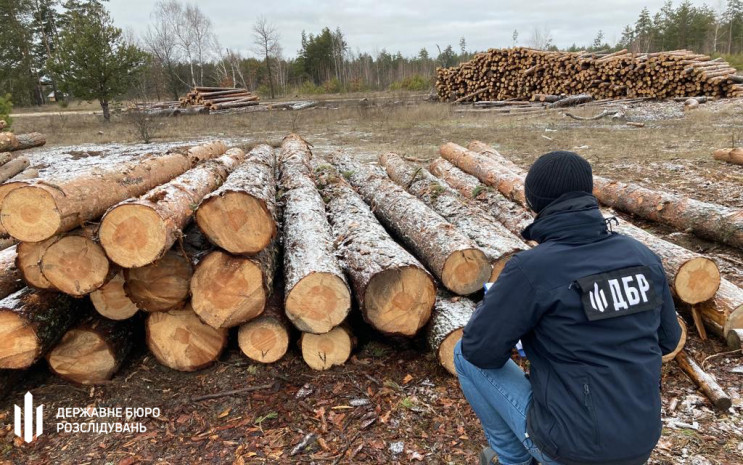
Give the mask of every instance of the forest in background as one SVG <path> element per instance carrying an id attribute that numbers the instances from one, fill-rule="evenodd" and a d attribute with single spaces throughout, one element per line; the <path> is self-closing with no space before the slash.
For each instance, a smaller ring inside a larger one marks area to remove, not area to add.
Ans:
<path id="1" fill-rule="evenodd" d="M 147 30 L 139 36 L 119 30 L 106 11 L 105 0 L 0 0 L 0 40 L 4 45 L 0 50 L 0 97 L 6 95 L 17 106 L 39 105 L 55 100 L 63 104 L 71 98 L 100 101 L 102 105 L 113 99 L 174 100 L 195 85 L 240 86 L 259 93 L 264 97 L 378 90 L 396 90 L 429 91 L 436 67 L 454 66 L 471 58 L 477 51 L 467 49 L 466 30 L 458 43 L 433 50 L 422 49 L 415 56 L 384 50 L 374 54 L 355 50 L 340 28 L 325 27 L 318 31 L 302 31 L 301 48 L 294 57 L 287 57 L 281 45 L 281 38 L 269 19 L 260 17 L 251 22 L 252 34 L 246 34 L 246 48 L 252 51 L 252 57 L 221 46 L 215 33 L 216 25 L 197 5 L 171 0 L 155 2 Z M 625 48 L 637 53 L 681 49 L 725 57 L 734 67 L 743 68 L 743 0 L 727 0 L 718 11 L 709 6 L 696 6 L 687 0 L 674 5 L 670 0 L 655 13 L 646 8 L 641 11 L 635 24 L 627 25 L 618 43 L 609 43 L 601 30 L 590 43 L 573 45 L 566 50 L 617 50 Z M 557 50 L 551 31 L 545 28 L 535 28 L 531 31 L 513 31 L 512 43 L 502 45 Z M 121 76 L 111 77 L 116 68 Z"/>

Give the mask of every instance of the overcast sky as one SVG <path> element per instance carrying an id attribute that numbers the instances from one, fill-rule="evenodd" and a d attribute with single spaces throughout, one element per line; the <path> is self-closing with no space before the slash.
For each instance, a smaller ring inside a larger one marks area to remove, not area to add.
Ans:
<path id="1" fill-rule="evenodd" d="M 634 22 L 644 5 L 653 13 L 661 7 L 665 0 L 579 0 L 563 1 L 429 0 L 425 1 L 393 0 L 322 1 L 302 0 L 247 1 L 233 0 L 211 0 L 199 2 L 200 8 L 211 20 L 223 48 L 238 50 L 245 55 L 252 55 L 251 26 L 259 15 L 265 16 L 278 30 L 285 57 L 294 57 L 300 47 L 301 30 L 316 34 L 324 27 L 341 28 L 352 51 L 365 51 L 373 54 L 384 49 L 390 52 L 401 51 L 405 56 L 415 55 L 423 46 L 435 57 L 437 43 L 442 49 L 450 43 L 457 51 L 460 37 L 465 37 L 468 51 L 511 46 L 514 28 L 519 32 L 518 45 L 527 45 L 535 28 L 549 29 L 556 45 L 562 47 L 590 44 L 599 30 L 603 30 L 607 41 L 615 42 L 620 38 L 623 27 Z M 108 6 L 117 25 L 138 35 L 147 28 L 153 3 L 148 0 L 110 0 Z M 720 0 L 708 0 L 709 5 L 718 9 Z M 700 5 L 706 2 L 694 0 L 694 4 Z"/>

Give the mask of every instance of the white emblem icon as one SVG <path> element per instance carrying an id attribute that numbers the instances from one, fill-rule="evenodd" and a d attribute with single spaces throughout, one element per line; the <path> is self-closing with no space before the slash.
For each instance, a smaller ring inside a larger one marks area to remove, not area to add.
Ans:
<path id="1" fill-rule="evenodd" d="M 597 283 L 594 283 L 594 290 L 589 292 L 590 300 L 592 307 L 596 310 L 603 313 L 608 306 L 608 303 L 604 291 L 600 289 Z"/>
<path id="2" fill-rule="evenodd" d="M 24 408 L 22 413 L 20 406 L 15 405 L 14 415 L 15 429 L 15 435 L 22 438 L 27 444 L 34 440 L 34 422 L 33 415 L 34 411 L 33 402 L 33 397 L 31 393 L 27 392 L 24 397 Z M 35 427 L 35 433 L 36 437 L 41 436 L 43 429 L 43 404 L 35 409 L 36 416 Z M 23 419 L 23 428 L 21 424 Z"/>

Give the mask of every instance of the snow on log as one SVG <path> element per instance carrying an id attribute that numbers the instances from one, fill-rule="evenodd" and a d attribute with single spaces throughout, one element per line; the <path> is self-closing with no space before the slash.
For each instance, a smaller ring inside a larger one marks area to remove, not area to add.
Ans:
<path id="1" fill-rule="evenodd" d="M 48 291 L 36 290 L 26 287 L 0 300 L 0 368 L 16 369 L 27 368 L 45 355 L 77 320 L 82 310 L 77 306 L 84 305 L 84 301 L 77 301 L 67 295 Z"/>
<path id="2" fill-rule="evenodd" d="M 461 170 L 443 158 L 437 158 L 430 163 L 429 168 L 430 172 L 441 179 L 450 186 L 464 196 L 471 199 L 480 201 L 491 215 L 496 218 L 499 222 L 515 235 L 520 237 L 520 233 L 535 220 L 532 215 L 525 211 L 524 208 L 505 198 L 501 193 L 489 186 L 484 185 L 475 177 Z"/>
<path id="3" fill-rule="evenodd" d="M 273 148 L 265 144 L 261 144 L 252 149 L 247 156 L 245 161 L 232 172 L 221 187 L 204 197 L 195 213 L 195 220 L 202 232 L 217 246 L 233 254 L 255 254 L 266 248 L 277 235 L 276 181 L 274 176 L 275 157 Z"/>
<path id="4" fill-rule="evenodd" d="M 96 315 L 88 317 L 71 329 L 66 332 L 60 341 L 46 356 L 47 361 L 52 372 L 64 379 L 78 384 L 87 385 L 101 384 L 111 379 L 121 366 L 132 349 L 135 324 L 131 321 L 121 322 L 113 321 Z"/>
<path id="5" fill-rule="evenodd" d="M 0 132 L 0 152 L 8 152 L 27 149 L 42 146 L 46 143 L 46 138 L 42 133 L 35 132 L 24 134 L 16 134 L 8 132 Z"/>
<path id="6" fill-rule="evenodd" d="M 398 154 L 386 153 L 379 157 L 380 164 L 385 168 L 389 177 L 395 182 L 420 199 L 449 222 L 473 240 L 486 255 L 492 264 L 492 270 L 489 281 L 494 282 L 511 256 L 515 253 L 529 248 L 526 244 L 507 229 L 481 208 L 479 204 L 465 198 L 435 177 L 424 168 L 416 168 L 402 159 Z"/>
<path id="7" fill-rule="evenodd" d="M 169 251 L 163 258 L 143 267 L 124 270 L 124 277 L 125 281 L 124 288 L 126 294 L 137 307 L 147 312 L 162 312 L 182 307 L 189 297 L 189 286 L 193 273 L 193 267 L 190 260 L 179 252 Z"/>
<path id="8" fill-rule="evenodd" d="M 348 178 L 349 182 L 372 208 L 375 214 L 386 227 L 421 259 L 449 290 L 460 295 L 467 295 L 481 290 L 483 285 L 491 276 L 492 268 L 486 255 L 478 248 L 477 244 L 421 201 L 396 184 L 385 175 L 374 169 L 371 165 L 355 162 L 349 157 L 336 152 L 333 157 L 333 163 Z"/>
<path id="9" fill-rule="evenodd" d="M 278 245 L 276 239 L 258 255 L 252 257 L 234 256 L 220 250 L 213 251 L 199 262 L 190 285 L 193 310 L 204 322 L 215 328 L 228 328 L 237 326 L 259 316 L 264 310 L 273 289 L 273 281 L 278 259 Z"/>
<path id="10" fill-rule="evenodd" d="M 202 322 L 188 303 L 184 308 L 165 312 L 152 313 L 148 315 L 145 326 L 147 346 L 159 363 L 175 370 L 188 372 L 200 370 L 213 364 L 219 357 L 227 344 L 228 338 L 228 330 L 214 328 Z"/>
<path id="11" fill-rule="evenodd" d="M 106 169 L 96 168 L 80 173 L 71 173 L 58 179 L 22 182 L 7 194 L 0 210 L 0 220 L 9 234 L 21 241 L 36 242 L 47 239 L 58 233 L 69 231 L 89 221 L 98 219 L 108 208 L 117 203 L 143 194 L 183 173 L 201 161 L 215 157 L 225 152 L 226 148 L 222 142 L 214 142 L 194 147 L 183 153 L 176 151 L 163 155 L 150 157 L 117 164 Z"/>
<path id="12" fill-rule="evenodd" d="M 299 341 L 302 357 L 309 367 L 315 370 L 326 370 L 337 365 L 343 365 L 349 359 L 356 342 L 351 330 L 345 325 L 340 325 L 328 332 L 323 334 L 302 333 Z"/>
<path id="13" fill-rule="evenodd" d="M 101 287 L 90 294 L 90 299 L 97 312 L 104 317 L 113 320 L 125 320 L 135 315 L 139 310 L 136 304 L 127 296 L 124 288 L 125 282 L 123 271 L 119 270 L 113 277 L 113 278 Z"/>
<path id="14" fill-rule="evenodd" d="M 218 158 L 210 160 L 190 170 L 167 183 L 153 189 L 140 198 L 127 200 L 112 207 L 102 218 L 99 233 L 100 241 L 110 259 L 124 268 L 142 267 L 153 262 L 163 256 L 177 240 L 182 230 L 192 218 L 194 211 L 204 197 L 222 184 L 230 172 L 236 168 L 244 159 L 244 152 L 238 148 L 232 148 Z"/>
<path id="15" fill-rule="evenodd" d="M 335 255 L 331 230 L 327 220 L 324 202 L 315 185 L 310 162 L 312 156 L 308 144 L 299 136 L 292 134 L 284 138 L 279 156 L 279 165 L 281 177 L 282 202 L 284 206 L 283 218 L 284 254 L 284 277 L 286 284 L 285 308 L 288 319 L 301 331 L 319 334 L 327 332 L 344 321 L 351 308 L 351 294 L 346 279 Z"/>
<path id="16" fill-rule="evenodd" d="M 429 320 L 435 299 L 436 289 L 434 280 L 419 261 L 392 239 L 357 193 L 328 165 L 320 165 L 315 169 L 318 186 L 327 203 L 328 216 L 341 263 L 350 279 L 358 306 L 366 322 L 381 332 L 390 335 L 414 336 Z"/>
<path id="17" fill-rule="evenodd" d="M 454 296 L 440 291 L 438 294 L 431 319 L 427 327 L 426 334 L 427 343 L 441 365 L 452 375 L 457 375 L 454 363 L 454 347 L 462 337 L 464 328 L 476 309 L 476 304 L 470 299 L 458 296 Z"/>

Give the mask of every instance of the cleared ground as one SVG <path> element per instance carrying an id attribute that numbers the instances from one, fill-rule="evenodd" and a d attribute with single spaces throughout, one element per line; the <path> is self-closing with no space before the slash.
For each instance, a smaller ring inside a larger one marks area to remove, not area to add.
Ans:
<path id="1" fill-rule="evenodd" d="M 193 375 L 175 372 L 159 365 L 141 347 L 109 385 L 93 388 L 74 387 L 49 375 L 43 366 L 0 402 L 0 462 L 19 463 L 305 463 L 473 463 L 484 441 L 478 422 L 461 395 L 456 382 L 426 354 L 421 341 L 387 341 L 372 334 L 362 335 L 360 349 L 348 366 L 319 374 L 308 369 L 294 350 L 280 363 L 265 368 L 243 359 L 234 343 L 216 366 Z M 731 206 L 743 207 L 743 167 L 712 161 L 711 151 L 743 138 L 743 101 L 712 102 L 685 114 L 681 103 L 647 103 L 624 109 L 625 120 L 576 121 L 553 111 L 527 116 L 456 112 L 463 108 L 421 101 L 420 96 L 382 94 L 327 101 L 317 108 L 295 112 L 278 111 L 152 119 L 156 142 L 195 140 L 207 137 L 231 138 L 234 143 L 249 144 L 265 140 L 277 144 L 288 132 L 298 132 L 314 145 L 317 156 L 341 149 L 369 162 L 386 150 L 424 161 L 436 157 L 439 144 L 449 141 L 464 144 L 475 138 L 496 146 L 504 155 L 525 167 L 543 152 L 559 149 L 575 150 L 592 162 L 596 173 Z M 665 430 L 651 464 L 698 463 L 731 464 L 743 462 L 742 374 L 740 353 L 724 353 L 726 349 L 716 340 L 700 341 L 692 328 L 688 348 L 694 358 L 715 375 L 735 401 L 731 413 L 717 413 L 673 363 L 665 367 L 663 381 Z M 38 158 L 53 167 L 55 154 L 74 152 L 76 158 L 97 154 L 94 148 L 58 146 L 138 142 L 137 130 L 125 116 L 116 115 L 109 125 L 91 114 L 18 117 L 13 125 L 18 132 L 39 131 L 47 134 L 49 155 Z M 143 420 L 148 432 L 105 435 L 58 433 L 54 430 L 57 407 L 161 407 L 163 416 Z M 726 277 L 743 286 L 743 252 L 654 225 L 639 223 L 667 239 L 717 258 Z M 29 446 L 13 438 L 12 408 L 31 387 L 37 404 L 45 403 L 46 433 Z M 265 384 L 272 386 L 253 392 L 194 402 L 192 397 Z M 317 435 L 304 450 L 290 457 L 291 450 L 310 432 Z M 574 114 L 588 116 L 601 112 L 601 108 L 571 109 Z M 642 129 L 625 125 L 626 120 L 646 123 Z"/>

